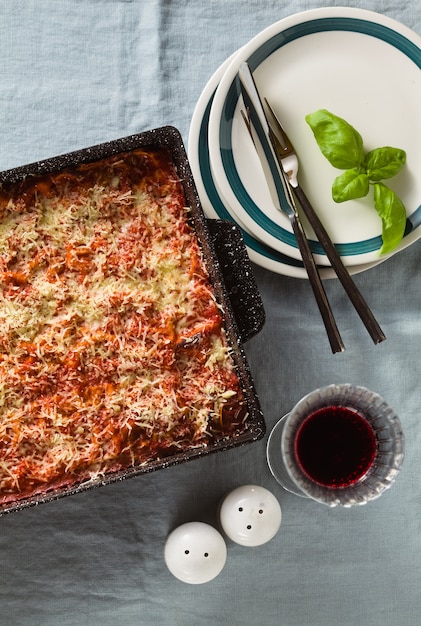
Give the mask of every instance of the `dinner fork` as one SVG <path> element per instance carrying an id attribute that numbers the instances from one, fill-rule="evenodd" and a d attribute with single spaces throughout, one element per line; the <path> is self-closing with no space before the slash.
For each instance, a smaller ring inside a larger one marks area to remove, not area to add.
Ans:
<path id="1" fill-rule="evenodd" d="M 277 116 L 265 97 L 264 102 L 270 117 L 269 124 L 273 134 L 277 154 L 280 164 L 286 175 L 290 185 L 295 195 L 326 254 L 333 268 L 348 296 L 375 344 L 382 342 L 386 337 L 365 300 L 345 267 L 339 254 L 318 216 L 298 181 L 299 162 L 297 154 L 292 143 L 288 137 Z"/>

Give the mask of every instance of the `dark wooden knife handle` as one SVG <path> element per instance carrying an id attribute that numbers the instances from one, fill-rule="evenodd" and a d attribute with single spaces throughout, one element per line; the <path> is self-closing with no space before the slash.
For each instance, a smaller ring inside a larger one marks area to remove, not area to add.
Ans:
<path id="1" fill-rule="evenodd" d="M 325 326 L 332 352 L 336 353 L 344 351 L 344 345 L 335 321 L 322 281 L 316 264 L 312 255 L 308 241 L 301 223 L 297 215 L 291 217 L 291 222 L 294 233 L 298 243 L 304 266 L 306 270 L 321 316 Z"/>

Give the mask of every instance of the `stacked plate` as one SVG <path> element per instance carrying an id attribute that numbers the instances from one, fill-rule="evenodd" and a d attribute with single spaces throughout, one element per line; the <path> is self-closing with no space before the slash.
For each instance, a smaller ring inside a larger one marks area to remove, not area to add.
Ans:
<path id="1" fill-rule="evenodd" d="M 240 64 L 245 60 L 250 65 L 260 92 L 271 103 L 296 148 L 300 161 L 299 179 L 351 273 L 367 270 L 388 257 L 380 255 L 382 226 L 371 193 L 366 198 L 336 204 L 331 197 L 332 182 L 341 172 L 333 168 L 320 152 L 304 116 L 319 109 L 326 109 L 345 119 L 361 133 L 366 151 L 385 145 L 405 149 L 408 161 L 402 172 L 388 183 L 404 202 L 407 212 L 407 227 L 404 238 L 393 253 L 405 248 L 421 236 L 421 120 L 419 112 L 421 97 L 421 37 L 395 20 L 363 9 L 343 8 L 323 8 L 300 13 L 281 20 L 259 33 L 218 68 L 205 87 L 194 111 L 189 134 L 188 149 L 189 159 L 203 208 L 208 217 L 232 220 L 241 227 L 251 260 L 262 267 L 287 276 L 306 278 L 298 247 L 287 217 L 273 208 L 262 169 L 241 115 L 242 101 L 239 90 L 237 75 Z M 335 276 L 324 253 L 308 224 L 303 224 L 323 278 Z"/>

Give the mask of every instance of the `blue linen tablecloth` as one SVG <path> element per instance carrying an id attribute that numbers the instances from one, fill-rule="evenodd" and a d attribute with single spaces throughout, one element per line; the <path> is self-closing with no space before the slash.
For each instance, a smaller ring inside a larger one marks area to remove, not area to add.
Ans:
<path id="1" fill-rule="evenodd" d="M 421 425 L 420 413 L 421 291 L 421 242 L 356 278 L 389 338 L 381 345 L 374 347 L 337 281 L 325 284 L 341 326 L 347 351 L 332 357 L 307 281 L 285 277 L 254 266 L 267 315 L 265 329 L 245 346 L 268 429 L 305 393 L 324 384 L 346 382 L 364 385 L 381 394 L 399 413 L 408 443 L 403 470 L 392 489 L 365 507 L 348 510 L 330 509 L 283 492 L 271 476 L 265 461 L 265 439 L 252 445 L 0 518 L 0 624 L 6 626 L 196 626 L 200 625 L 337 626 L 419 626 L 421 618 Z M 0 170 L 9 168 L 166 124 L 177 126 L 187 145 L 190 121 L 197 99 L 210 76 L 229 55 L 269 24 L 298 11 L 343 3 L 308 0 L 207 0 L 5 0 L 0 7 Z M 231 488 L 250 483 L 265 486 L 279 498 L 284 515 L 279 535 L 260 548 L 244 548 L 229 541 L 226 567 L 216 579 L 206 585 L 188 586 L 175 579 L 164 566 L 163 549 L 167 534 L 180 523 L 195 520 L 216 524 L 217 503 Z M 421 6 L 418 0 L 365 0 L 362 7 L 386 14 L 421 34 Z M 347 6 L 361 7 L 361 1 L 350 1 Z"/>

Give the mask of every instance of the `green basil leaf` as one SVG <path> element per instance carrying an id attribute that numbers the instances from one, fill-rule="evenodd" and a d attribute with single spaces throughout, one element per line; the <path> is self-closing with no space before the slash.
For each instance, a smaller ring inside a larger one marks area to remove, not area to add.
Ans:
<path id="1" fill-rule="evenodd" d="M 364 164 L 367 173 L 371 181 L 375 182 L 392 177 L 399 173 L 403 167 L 406 161 L 406 155 L 405 151 L 400 149 L 386 146 L 386 147 L 377 148 L 367 153 Z"/>
<path id="2" fill-rule="evenodd" d="M 406 211 L 402 202 L 395 192 L 382 183 L 376 183 L 374 186 L 374 194 L 375 208 L 382 220 L 382 234 L 383 244 L 379 254 L 386 254 L 393 250 L 400 242 L 404 234 L 406 223 Z"/>
<path id="3" fill-rule="evenodd" d="M 338 203 L 353 199 L 364 197 L 368 194 L 369 188 L 369 180 L 368 175 L 356 168 L 346 170 L 346 171 L 335 179 L 332 188 L 332 196 L 334 201 Z"/>
<path id="4" fill-rule="evenodd" d="M 363 147 L 363 141 L 361 136 L 348 122 L 324 109 L 322 109 L 306 116 L 306 120 L 312 130 L 318 145 L 322 153 L 334 167 L 345 170 L 351 168 L 356 168 L 363 164 L 365 155 Z"/>

